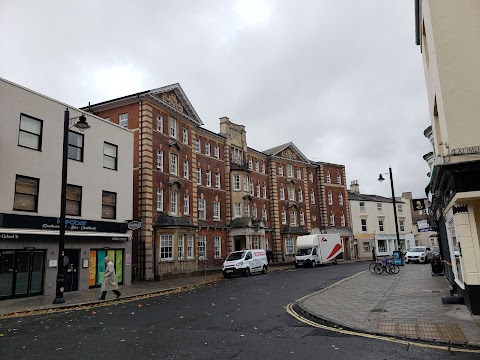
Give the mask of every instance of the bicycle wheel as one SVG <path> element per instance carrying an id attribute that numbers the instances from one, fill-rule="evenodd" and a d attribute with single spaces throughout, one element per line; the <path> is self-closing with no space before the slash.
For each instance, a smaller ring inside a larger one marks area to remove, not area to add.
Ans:
<path id="1" fill-rule="evenodd" d="M 374 270 L 375 274 L 379 275 L 380 274 L 384 271 L 384 267 L 383 264 L 379 263 L 376 263 L 374 267 Z"/>
<path id="2" fill-rule="evenodd" d="M 373 274 L 375 273 L 374 270 L 376 263 L 377 262 L 372 262 L 369 266 L 369 271 Z"/>
<path id="3" fill-rule="evenodd" d="M 393 274 L 398 274 L 400 270 L 400 267 L 397 265 L 393 264 Z"/>

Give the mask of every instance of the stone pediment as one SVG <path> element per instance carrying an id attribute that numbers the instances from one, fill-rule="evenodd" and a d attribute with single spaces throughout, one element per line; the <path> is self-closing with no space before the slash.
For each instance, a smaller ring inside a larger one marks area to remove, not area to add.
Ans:
<path id="1" fill-rule="evenodd" d="M 302 162 L 310 163 L 309 159 L 291 142 L 286 144 L 278 146 L 274 148 L 264 151 L 268 155 L 274 156 L 276 157 L 283 158 L 287 160 L 301 161 Z"/>
<path id="2" fill-rule="evenodd" d="M 187 113 L 181 101 L 177 96 L 174 91 L 168 91 L 170 92 L 163 93 L 159 95 L 160 99 L 167 103 L 179 111 L 183 113 L 188 114 Z"/>

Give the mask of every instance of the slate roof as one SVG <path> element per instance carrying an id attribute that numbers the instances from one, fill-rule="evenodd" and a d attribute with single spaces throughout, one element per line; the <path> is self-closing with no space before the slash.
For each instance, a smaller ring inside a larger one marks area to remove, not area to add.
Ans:
<path id="1" fill-rule="evenodd" d="M 349 200 L 360 201 L 381 202 L 388 203 L 393 203 L 392 198 L 388 198 L 381 196 L 377 195 L 363 194 L 358 194 L 348 191 L 348 198 Z M 401 201 L 400 201 L 396 199 L 396 203 L 405 203 Z"/>
<path id="2" fill-rule="evenodd" d="M 291 234 L 304 235 L 309 234 L 309 233 L 306 228 L 302 227 L 298 227 L 284 226 L 281 230 L 281 234 Z"/>
<path id="3" fill-rule="evenodd" d="M 163 215 L 159 216 L 154 224 L 154 227 L 197 227 L 190 220 L 189 218 L 185 217 L 177 217 L 166 215 Z"/>

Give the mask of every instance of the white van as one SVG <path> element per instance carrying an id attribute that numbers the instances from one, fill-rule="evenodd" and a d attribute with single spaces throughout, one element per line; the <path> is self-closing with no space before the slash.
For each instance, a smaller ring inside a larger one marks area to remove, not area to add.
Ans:
<path id="1" fill-rule="evenodd" d="M 233 275 L 243 275 L 248 276 L 253 273 L 267 273 L 268 269 L 268 263 L 265 250 L 261 249 L 252 249 L 250 250 L 243 250 L 230 253 L 224 262 L 222 268 L 222 273 L 225 278 L 229 278 Z"/>
<path id="2" fill-rule="evenodd" d="M 295 267 L 304 266 L 315 266 L 321 264 L 330 263 L 335 264 L 337 263 L 336 256 L 343 252 L 342 243 L 339 234 L 315 234 L 313 235 L 298 236 L 296 240 L 296 246 L 297 250 L 295 258 Z"/>

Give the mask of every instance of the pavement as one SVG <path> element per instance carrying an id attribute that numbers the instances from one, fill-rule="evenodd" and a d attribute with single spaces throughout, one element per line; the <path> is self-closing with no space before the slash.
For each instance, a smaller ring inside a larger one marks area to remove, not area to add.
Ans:
<path id="1" fill-rule="evenodd" d="M 430 264 L 409 264 L 401 266 L 399 274 L 373 274 L 368 271 L 369 262 L 365 262 L 366 270 L 298 301 L 299 308 L 320 322 L 361 332 L 407 339 L 434 342 L 442 344 L 465 345 L 480 347 L 480 317 L 471 314 L 465 305 L 442 303 L 442 297 L 450 295 L 449 291 L 451 287 L 444 276 L 432 276 Z"/>
<path id="2" fill-rule="evenodd" d="M 452 305 L 442 304 L 442 297 L 449 295 L 450 286 L 444 276 L 431 276 L 430 265 L 410 264 L 401 267 L 399 274 L 393 275 L 383 274 L 379 275 L 371 274 L 368 270 L 369 262 L 365 262 L 365 271 L 340 281 L 331 286 L 298 300 L 298 305 L 305 314 L 319 322 L 360 332 L 433 342 L 480 347 L 480 316 L 472 316 L 465 305 Z M 112 292 L 107 293 L 107 301 L 98 300 L 100 289 L 91 289 L 83 291 L 68 292 L 64 294 L 65 304 L 51 304 L 56 296 L 38 296 L 0 301 L 0 317 L 22 316 L 59 311 L 71 308 L 97 305 L 117 301 Z M 200 276 L 179 278 L 157 281 L 138 281 L 129 286 L 120 286 L 122 301 L 187 289 L 222 280 L 221 273 Z M 293 265 L 270 266 L 270 271 L 292 270 Z"/>

